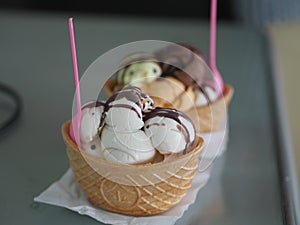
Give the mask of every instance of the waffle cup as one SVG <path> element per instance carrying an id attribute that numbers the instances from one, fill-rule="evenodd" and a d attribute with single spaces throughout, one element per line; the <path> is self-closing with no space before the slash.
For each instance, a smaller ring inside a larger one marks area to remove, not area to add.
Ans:
<path id="1" fill-rule="evenodd" d="M 74 176 L 80 186 L 92 204 L 106 210 L 122 214 L 136 216 L 148 216 L 158 214 L 167 211 L 180 201 L 192 184 L 192 180 L 198 167 L 200 154 L 203 148 L 203 139 L 197 136 L 193 145 L 186 154 L 175 157 L 172 161 L 136 165 L 120 164 L 110 162 L 89 154 L 79 149 L 69 136 L 70 120 L 62 125 L 62 133 L 67 149 L 67 153 Z"/>
<path id="2" fill-rule="evenodd" d="M 225 83 L 224 88 L 223 95 L 211 104 L 204 106 L 197 106 L 183 112 L 186 114 L 191 118 L 196 127 L 197 132 L 202 133 L 216 132 L 222 129 L 227 119 L 227 109 L 229 105 L 234 92 L 233 87 Z"/>
<path id="3" fill-rule="evenodd" d="M 167 102 L 161 97 L 154 96 L 150 96 L 154 101 L 156 107 L 171 108 L 175 108 L 183 112 L 189 116 L 192 120 L 195 125 L 197 132 L 202 133 L 208 133 L 218 131 L 222 129 L 224 125 L 224 122 L 227 118 L 227 109 L 233 95 L 234 91 L 232 86 L 228 84 L 225 84 L 224 87 L 223 95 L 218 99 L 212 103 L 208 105 L 202 106 L 196 106 L 191 108 L 187 110 L 183 110 L 177 107 L 173 106 L 172 102 Z M 115 92 L 114 90 L 117 84 L 117 80 L 113 79 L 109 79 L 104 86 L 105 93 L 109 96 L 113 95 Z"/>

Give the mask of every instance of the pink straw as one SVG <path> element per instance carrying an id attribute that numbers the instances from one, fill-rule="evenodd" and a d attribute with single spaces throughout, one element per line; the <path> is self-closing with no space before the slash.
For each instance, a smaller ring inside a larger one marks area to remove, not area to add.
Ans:
<path id="1" fill-rule="evenodd" d="M 71 43 L 72 55 L 73 64 L 74 76 L 76 92 L 77 109 L 75 117 L 72 120 L 72 126 L 70 126 L 70 135 L 72 139 L 76 142 L 79 147 L 80 145 L 80 138 L 79 133 L 81 117 L 81 104 L 79 80 L 78 72 L 78 68 L 76 50 L 75 41 L 73 23 L 73 18 L 69 18 L 68 20 L 69 26 L 70 39 Z"/>
<path id="2" fill-rule="evenodd" d="M 216 63 L 216 33 L 217 13 L 217 0 L 211 0 L 211 6 L 210 25 L 210 67 L 212 71 L 213 75 L 217 85 L 217 90 L 218 94 L 222 94 L 223 92 L 223 82 L 222 77 L 217 68 Z"/>

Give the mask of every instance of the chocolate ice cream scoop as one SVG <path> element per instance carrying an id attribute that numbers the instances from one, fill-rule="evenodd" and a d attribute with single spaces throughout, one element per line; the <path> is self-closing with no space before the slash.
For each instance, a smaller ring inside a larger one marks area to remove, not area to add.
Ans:
<path id="1" fill-rule="evenodd" d="M 197 87 L 202 85 L 206 75 L 207 75 L 205 60 L 203 53 L 198 49 L 190 45 L 184 44 L 179 45 L 170 45 L 156 52 L 155 55 L 158 60 L 162 62 L 162 69 L 163 73 L 162 76 L 170 76 L 174 77 L 182 82 L 186 86 L 190 86 Z"/>
<path id="2" fill-rule="evenodd" d="M 178 45 L 170 45 L 156 52 L 155 55 L 158 60 L 164 62 L 161 65 L 163 73 L 162 72 L 162 77 L 168 77 L 170 76 L 175 78 L 182 82 L 187 89 L 190 87 L 198 92 L 199 91 L 202 93 L 208 104 L 213 101 L 208 94 L 205 87 L 210 83 L 213 78 L 209 78 L 208 75 L 209 74 L 208 69 L 205 58 L 203 54 L 200 50 L 193 46 L 188 44 L 182 44 Z"/>

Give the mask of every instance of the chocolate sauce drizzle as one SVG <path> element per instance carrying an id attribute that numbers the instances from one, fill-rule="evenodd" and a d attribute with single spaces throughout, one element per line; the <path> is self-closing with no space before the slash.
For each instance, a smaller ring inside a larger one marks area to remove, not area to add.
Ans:
<path id="1" fill-rule="evenodd" d="M 209 97 L 207 91 L 205 89 L 205 85 L 199 85 L 198 87 L 199 89 L 203 94 L 208 103 L 209 106 L 212 102 Z"/>
<path id="2" fill-rule="evenodd" d="M 152 126 L 164 126 L 167 124 L 163 123 L 159 124 L 161 123 L 154 123 L 146 125 L 146 128 L 150 128 Z"/>
<path id="3" fill-rule="evenodd" d="M 132 88 L 127 87 L 116 93 L 109 98 L 106 103 L 107 107 L 111 106 L 114 101 L 119 100 L 123 98 L 127 99 L 129 101 L 134 103 L 139 107 L 141 108 L 142 106 L 140 97 L 140 93 L 136 87 L 132 87 Z M 106 111 L 108 111 L 107 109 Z"/>
<path id="4" fill-rule="evenodd" d="M 97 107 L 102 106 L 105 108 L 106 103 L 103 101 L 97 101 L 99 100 L 91 102 L 90 102 L 86 104 L 82 107 L 82 109 L 89 108 Z"/>
<path id="5" fill-rule="evenodd" d="M 110 108 L 114 107 L 112 108 L 126 108 L 131 110 L 135 112 L 140 119 L 142 119 L 142 115 L 140 113 L 137 109 L 130 105 L 124 104 L 116 104 L 112 105 L 108 105 L 106 109 L 107 110 L 106 113 Z"/>

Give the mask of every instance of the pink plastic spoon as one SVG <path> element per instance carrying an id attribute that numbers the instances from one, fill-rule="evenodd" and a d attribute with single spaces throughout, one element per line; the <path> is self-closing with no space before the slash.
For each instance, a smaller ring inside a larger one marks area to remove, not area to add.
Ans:
<path id="1" fill-rule="evenodd" d="M 217 13 L 217 0 L 211 0 L 211 6 L 210 25 L 210 68 L 212 71 L 212 72 L 216 85 L 214 85 L 218 95 L 222 95 L 224 87 L 223 81 L 222 77 L 217 68 L 216 63 L 216 33 Z"/>
<path id="2" fill-rule="evenodd" d="M 79 146 L 80 146 L 80 137 L 79 132 L 80 132 L 81 112 L 81 105 L 80 88 L 79 83 L 78 68 L 76 52 L 76 48 L 75 41 L 73 23 L 73 18 L 69 18 L 68 20 L 69 26 L 70 40 L 71 44 L 72 56 L 74 75 L 74 77 L 76 92 L 76 101 L 77 107 L 76 114 L 72 119 L 72 121 L 70 127 L 70 132 L 69 134 L 73 141 Z"/>

